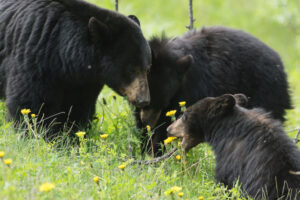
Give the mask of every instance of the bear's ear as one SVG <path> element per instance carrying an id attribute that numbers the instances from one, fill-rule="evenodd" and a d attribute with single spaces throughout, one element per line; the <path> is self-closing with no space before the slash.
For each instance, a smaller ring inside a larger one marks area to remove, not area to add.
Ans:
<path id="1" fill-rule="evenodd" d="M 184 73 L 188 70 L 191 65 L 193 61 L 193 56 L 191 55 L 187 55 L 185 56 L 184 56 L 178 59 L 176 62 L 179 67 L 179 71 L 180 73 Z"/>
<path id="2" fill-rule="evenodd" d="M 105 24 L 99 20 L 94 17 L 91 17 L 89 20 L 88 26 L 89 32 L 93 42 L 97 43 L 101 41 L 101 40 L 106 41 L 107 41 L 107 37 L 109 37 L 109 27 Z"/>
<path id="3" fill-rule="evenodd" d="M 134 15 L 129 15 L 128 18 L 130 18 L 132 20 L 140 27 L 140 22 L 138 18 Z"/>
<path id="4" fill-rule="evenodd" d="M 242 107 L 247 107 L 248 105 L 248 99 L 244 94 L 238 93 L 240 94 L 234 94 L 233 97 L 235 98 L 236 104 Z"/>
<path id="5" fill-rule="evenodd" d="M 209 109 L 209 118 L 220 117 L 225 115 L 232 111 L 236 103 L 235 99 L 232 95 L 226 94 L 219 97 L 215 97 L 217 98 L 213 101 L 211 103 L 208 109 Z"/>

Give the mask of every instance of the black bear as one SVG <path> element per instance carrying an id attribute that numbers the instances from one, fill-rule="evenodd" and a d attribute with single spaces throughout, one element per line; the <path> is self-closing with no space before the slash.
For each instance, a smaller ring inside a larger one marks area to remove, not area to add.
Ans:
<path id="1" fill-rule="evenodd" d="M 284 132 L 280 121 L 272 119 L 270 115 L 260 108 L 248 109 L 240 106 L 238 103 L 247 101 L 246 97 L 241 101 L 242 95 L 232 95 L 226 94 L 219 97 L 207 97 L 188 107 L 181 117 L 168 127 L 167 131 L 170 136 L 182 138 L 182 148 L 186 151 L 200 143 L 205 142 L 210 144 L 216 156 L 216 180 L 227 185 L 230 189 L 237 181 L 241 184 L 243 191 L 255 199 L 300 199 L 300 152 L 296 145 Z"/>
<path id="2" fill-rule="evenodd" d="M 135 16 L 126 17 L 116 12 L 97 7 L 87 2 L 79 0 L 14 0 L 12 1 L 1 1 L 0 6 L 0 93 L 0 97 L 5 99 L 9 115 L 18 120 L 20 116 L 20 109 L 29 108 L 34 113 L 44 117 L 43 123 L 47 124 L 55 118 L 57 122 L 63 123 L 67 120 L 72 124 L 83 126 L 93 117 L 97 97 L 105 83 L 120 94 L 128 97 L 129 101 L 138 107 L 147 105 L 150 100 L 147 76 L 151 63 L 151 50 L 138 25 L 139 21 Z"/>
<path id="3" fill-rule="evenodd" d="M 282 121 L 284 120 L 285 109 L 291 108 L 290 98 L 288 90 L 288 84 L 282 61 L 276 52 L 256 38 L 247 33 L 239 30 L 223 27 L 207 27 L 200 30 L 193 30 L 182 36 L 169 39 L 164 36 L 161 38 L 154 38 L 149 41 L 152 52 L 152 66 L 148 78 L 151 100 L 149 105 L 140 110 L 138 109 L 136 115 L 138 128 L 144 127 L 149 124 L 152 128 L 156 127 L 152 139 L 154 146 L 154 152 L 160 155 L 160 144 L 166 137 L 166 128 L 170 123 L 170 118 L 165 116 L 167 111 L 179 108 L 178 102 L 185 100 L 188 106 L 205 97 L 210 96 L 217 96 L 228 93 L 243 93 L 250 98 L 248 107 L 262 107 L 266 110 L 272 113 L 272 116 Z M 144 151 L 148 138 L 146 137 L 142 145 Z M 181 113 L 177 112 L 177 117 Z"/>

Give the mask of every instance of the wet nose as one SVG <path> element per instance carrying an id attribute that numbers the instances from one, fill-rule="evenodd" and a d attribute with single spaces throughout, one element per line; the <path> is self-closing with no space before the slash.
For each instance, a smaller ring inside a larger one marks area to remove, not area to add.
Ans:
<path id="1" fill-rule="evenodd" d="M 143 98 L 138 98 L 136 102 L 136 106 L 140 108 L 144 107 L 150 104 L 150 100 Z"/>
<path id="2" fill-rule="evenodd" d="M 139 99 L 136 101 L 136 105 L 138 108 L 142 108 L 148 105 L 149 105 L 150 101 L 148 100 L 143 99 Z"/>
<path id="3" fill-rule="evenodd" d="M 171 130 L 171 127 L 169 125 L 168 128 L 166 130 L 168 133 L 168 135 Z"/>

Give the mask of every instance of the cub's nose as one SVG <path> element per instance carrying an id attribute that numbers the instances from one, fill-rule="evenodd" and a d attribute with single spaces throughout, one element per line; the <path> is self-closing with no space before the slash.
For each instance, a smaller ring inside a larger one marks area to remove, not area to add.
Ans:
<path id="1" fill-rule="evenodd" d="M 168 134 L 168 136 L 171 136 L 171 134 L 170 134 L 172 129 L 171 126 L 172 125 L 168 126 L 168 128 L 166 130 Z"/>

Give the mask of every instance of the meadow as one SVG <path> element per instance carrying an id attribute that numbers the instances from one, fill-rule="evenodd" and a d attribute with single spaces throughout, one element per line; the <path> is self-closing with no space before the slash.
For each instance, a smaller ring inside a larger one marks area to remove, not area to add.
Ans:
<path id="1" fill-rule="evenodd" d="M 25 121 L 19 128 L 15 128 L 13 122 L 5 120 L 6 109 L 4 101 L 0 101 L 0 160 L 0 199 L 119 199 L 245 199 L 241 194 L 238 185 L 229 191 L 224 187 L 214 182 L 214 156 L 209 146 L 205 144 L 199 145 L 187 154 L 186 159 L 180 150 L 173 156 L 158 163 L 149 165 L 130 164 L 134 159 L 141 160 L 139 138 L 141 132 L 136 129 L 131 107 L 127 103 L 126 99 L 116 94 L 106 86 L 98 97 L 96 119 L 91 124 L 90 128 L 81 131 L 86 132 L 86 138 L 80 137 L 80 145 L 73 145 L 66 136 L 68 129 L 57 142 L 47 143 L 41 137 L 45 131 L 35 126 L 25 123 L 28 116 L 24 115 Z M 287 111 L 285 129 L 293 139 L 298 131 L 290 131 L 300 127 L 300 5 L 296 1 L 288 0 L 275 0 L 269 1 L 251 0 L 220 0 L 208 1 L 194 1 L 195 28 L 199 28 L 203 26 L 222 25 L 244 30 L 259 38 L 278 52 L 282 57 L 288 77 L 294 109 Z M 134 14 L 140 19 L 143 32 L 147 39 L 154 35 L 161 35 L 163 31 L 167 36 L 172 37 L 185 33 L 188 22 L 188 0 L 143 0 L 120 0 L 119 11 L 125 15 Z M 89 0 L 94 4 L 110 9 L 114 9 L 114 0 Z M 168 149 L 178 146 L 177 141 L 167 145 Z M 24 137 L 25 131 L 29 131 L 29 138 Z M 144 159 L 152 159 L 149 155 Z M 2 158 L 1 151 L 5 154 Z"/>

